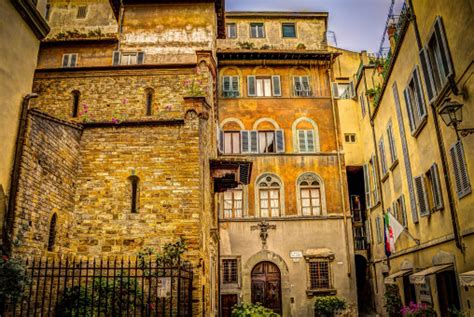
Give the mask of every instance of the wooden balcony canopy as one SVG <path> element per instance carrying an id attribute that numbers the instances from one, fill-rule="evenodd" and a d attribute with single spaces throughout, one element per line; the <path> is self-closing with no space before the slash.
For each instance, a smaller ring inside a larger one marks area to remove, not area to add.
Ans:
<path id="1" fill-rule="evenodd" d="M 248 161 L 241 160 L 237 160 L 232 158 L 220 158 L 210 161 L 211 175 L 214 181 L 214 192 L 222 192 L 228 189 L 235 188 L 240 184 L 245 185 L 249 184 L 251 175 L 252 162 Z"/>

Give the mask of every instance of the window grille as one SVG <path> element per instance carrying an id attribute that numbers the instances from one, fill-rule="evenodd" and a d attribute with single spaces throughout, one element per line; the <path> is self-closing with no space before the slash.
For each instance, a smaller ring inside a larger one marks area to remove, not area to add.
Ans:
<path id="1" fill-rule="evenodd" d="M 223 283 L 226 284 L 234 284 L 238 283 L 238 263 L 237 259 L 223 259 Z"/>
<path id="2" fill-rule="evenodd" d="M 329 265 L 329 261 L 325 260 L 315 261 L 309 262 L 309 267 L 310 289 L 329 289 L 330 287 Z"/>
<path id="3" fill-rule="evenodd" d="M 86 17 L 87 13 L 87 6 L 79 6 L 77 10 L 77 13 L 76 18 L 79 19 L 84 19 Z"/>

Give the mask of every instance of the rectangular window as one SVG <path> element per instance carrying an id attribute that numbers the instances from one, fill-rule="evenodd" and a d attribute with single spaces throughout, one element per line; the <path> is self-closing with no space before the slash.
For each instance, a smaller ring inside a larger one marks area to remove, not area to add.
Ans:
<path id="1" fill-rule="evenodd" d="M 408 85 L 404 91 L 404 95 L 408 113 L 409 119 L 410 128 L 413 135 L 417 131 L 423 122 L 427 115 L 423 94 L 420 82 L 419 72 L 417 66 L 413 72 L 413 73 Z"/>
<path id="2" fill-rule="evenodd" d="M 356 96 L 353 82 L 349 82 L 347 83 L 333 83 L 333 93 L 335 98 L 344 99 L 351 99 L 355 97 Z"/>
<path id="3" fill-rule="evenodd" d="M 244 153 L 258 153 L 258 131 L 253 131 L 243 130 L 245 131 L 241 131 L 241 152 Z"/>
<path id="4" fill-rule="evenodd" d="M 226 24 L 227 38 L 228 38 L 234 39 L 232 38 L 237 38 L 237 27 L 235 23 L 228 23 Z"/>
<path id="5" fill-rule="evenodd" d="M 227 154 L 239 154 L 241 151 L 241 143 L 240 141 L 241 135 L 240 131 L 224 131 L 224 153 Z"/>
<path id="6" fill-rule="evenodd" d="M 69 54 L 64 54 L 63 57 L 62 62 L 62 66 L 63 68 L 76 67 L 77 65 L 77 53 L 71 53 Z"/>
<path id="7" fill-rule="evenodd" d="M 404 195 L 401 195 L 393 204 L 393 209 L 392 207 L 394 217 L 398 220 L 397 221 L 405 227 L 407 227 L 407 223 L 406 208 L 405 202 Z"/>
<path id="8" fill-rule="evenodd" d="M 383 135 L 379 141 L 379 155 L 382 172 L 383 176 L 388 173 L 387 163 L 386 162 L 386 156 L 384 142 Z"/>
<path id="9" fill-rule="evenodd" d="M 443 208 L 443 203 L 441 187 L 439 177 L 438 168 L 435 162 L 426 173 L 426 177 L 429 185 L 427 194 L 429 197 L 430 206 L 432 210 L 439 210 Z"/>
<path id="10" fill-rule="evenodd" d="M 387 127 L 387 133 L 389 144 L 390 155 L 391 161 L 392 166 L 397 159 L 397 156 L 395 142 L 393 131 L 392 123 L 390 120 Z"/>
<path id="11" fill-rule="evenodd" d="M 276 152 L 275 139 L 275 132 L 273 131 L 258 131 L 258 133 L 259 153 L 274 153 Z"/>
<path id="12" fill-rule="evenodd" d="M 223 214 L 224 218 L 228 219 L 237 218 L 241 218 L 243 209 L 243 193 L 242 189 L 231 189 L 233 190 L 228 190 L 224 192 L 224 205 Z"/>
<path id="13" fill-rule="evenodd" d="M 276 75 L 272 76 L 258 76 L 260 77 L 252 76 L 247 76 L 248 92 L 248 96 L 265 97 L 277 96 L 281 96 L 281 92 L 280 75 Z"/>
<path id="14" fill-rule="evenodd" d="M 87 6 L 79 6 L 77 10 L 76 18 L 78 19 L 82 19 L 86 18 L 87 12 Z"/>
<path id="15" fill-rule="evenodd" d="M 279 189 L 259 189 L 260 213 L 260 217 L 280 217 L 280 193 Z"/>
<path id="16" fill-rule="evenodd" d="M 126 52 L 114 51 L 113 56 L 113 65 L 128 65 L 143 64 L 144 62 L 144 52 Z"/>
<path id="17" fill-rule="evenodd" d="M 364 117 L 366 113 L 365 95 L 364 93 L 361 93 L 361 95 L 359 97 L 360 102 L 361 106 L 362 117 Z"/>
<path id="18" fill-rule="evenodd" d="M 312 290 L 325 289 L 329 289 L 331 286 L 330 279 L 329 264 L 329 260 L 317 260 L 309 262 L 309 273 L 310 289 Z"/>
<path id="19" fill-rule="evenodd" d="M 344 134 L 345 142 L 348 143 L 355 143 L 356 141 L 356 134 L 352 133 L 346 133 Z"/>
<path id="20" fill-rule="evenodd" d="M 250 37 L 253 38 L 264 38 L 265 36 L 264 24 L 262 23 L 251 23 L 250 26 Z"/>
<path id="21" fill-rule="evenodd" d="M 282 36 L 285 38 L 296 38 L 296 27 L 294 23 L 283 23 L 282 26 Z"/>
<path id="22" fill-rule="evenodd" d="M 437 17 L 434 24 L 432 33 L 425 47 L 420 52 L 420 58 L 423 70 L 429 101 L 432 102 L 447 83 L 449 78 L 453 73 L 453 67 L 442 20 L 441 17 Z"/>
<path id="23" fill-rule="evenodd" d="M 429 215 L 430 214 L 430 210 L 428 202 L 427 194 L 424 177 L 423 175 L 415 177 L 414 176 L 415 189 L 420 215 L 425 216 Z"/>
<path id="24" fill-rule="evenodd" d="M 299 152 L 304 153 L 313 153 L 315 152 L 314 137 L 314 130 L 306 129 L 308 130 L 299 129 L 297 130 L 298 136 L 298 138 Z"/>
<path id="25" fill-rule="evenodd" d="M 383 226 L 382 217 L 380 216 L 376 216 L 375 220 L 376 230 L 377 240 L 377 244 L 381 244 L 383 241 Z"/>
<path id="26" fill-rule="evenodd" d="M 455 179 L 456 187 L 458 198 L 462 198 L 471 192 L 471 188 L 467 165 L 465 159 L 465 155 L 461 139 L 452 146 L 450 150 L 450 154 L 453 166 L 453 170 Z"/>
<path id="27" fill-rule="evenodd" d="M 375 206 L 379 203 L 379 199 L 378 186 L 376 170 L 375 157 L 373 154 L 369 162 L 369 167 L 371 179 L 370 178 L 371 186 L 371 202 L 374 204 L 371 206 Z"/>
<path id="28" fill-rule="evenodd" d="M 307 76 L 295 76 L 293 77 L 294 89 L 294 94 L 295 96 L 304 97 L 308 97 L 312 96 L 309 77 Z"/>
<path id="29" fill-rule="evenodd" d="M 365 197 L 367 208 L 373 207 L 372 206 L 371 200 L 370 185 L 369 166 L 366 164 L 364 166 L 363 164 L 364 182 Z"/>
<path id="30" fill-rule="evenodd" d="M 228 98 L 232 98 L 239 97 L 240 93 L 239 92 L 239 76 L 223 76 L 222 79 L 222 96 Z"/>
<path id="31" fill-rule="evenodd" d="M 313 186 L 307 186 L 301 185 L 300 190 L 301 213 L 303 216 L 320 215 L 321 213 L 321 201 L 320 188 Z"/>
<path id="32" fill-rule="evenodd" d="M 223 273 L 222 271 L 223 276 L 222 280 L 223 284 L 237 284 L 238 282 L 238 260 L 236 259 L 223 259 L 222 261 Z"/>

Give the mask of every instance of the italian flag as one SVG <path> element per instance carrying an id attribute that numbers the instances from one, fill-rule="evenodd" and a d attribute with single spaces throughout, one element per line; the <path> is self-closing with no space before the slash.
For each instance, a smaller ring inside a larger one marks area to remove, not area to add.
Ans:
<path id="1" fill-rule="evenodd" d="M 386 212 L 384 216 L 384 228 L 385 236 L 384 234 L 385 246 L 385 252 L 388 258 L 395 250 L 395 243 L 400 235 L 405 229 L 390 212 Z"/>

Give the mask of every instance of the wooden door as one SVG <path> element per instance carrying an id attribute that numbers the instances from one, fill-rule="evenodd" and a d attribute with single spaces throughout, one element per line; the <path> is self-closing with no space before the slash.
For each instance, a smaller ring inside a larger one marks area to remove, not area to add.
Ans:
<path id="1" fill-rule="evenodd" d="M 232 309 L 234 305 L 238 304 L 238 295 L 236 294 L 224 294 L 222 295 L 221 296 L 221 316 L 224 317 L 231 317 L 232 315 Z"/>
<path id="2" fill-rule="evenodd" d="M 264 307 L 268 308 L 281 315 L 282 311 L 281 306 L 281 276 L 279 268 L 274 264 L 270 262 L 259 262 L 253 269 L 251 275 L 252 280 L 251 287 L 251 291 L 252 303 L 261 303 Z"/>

